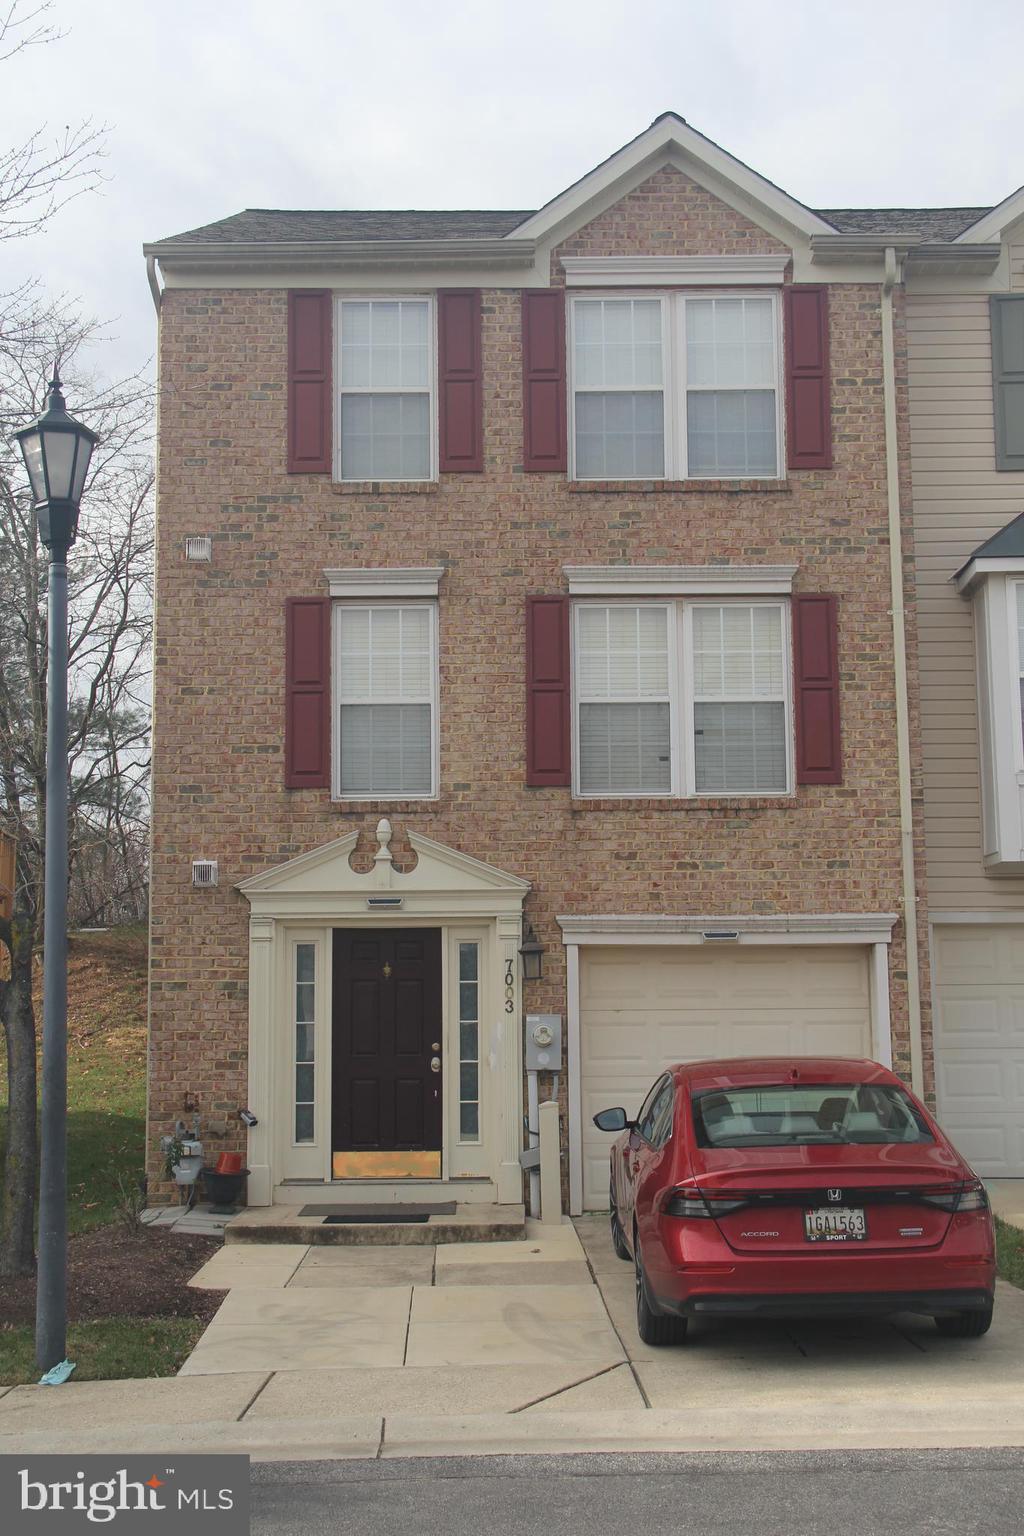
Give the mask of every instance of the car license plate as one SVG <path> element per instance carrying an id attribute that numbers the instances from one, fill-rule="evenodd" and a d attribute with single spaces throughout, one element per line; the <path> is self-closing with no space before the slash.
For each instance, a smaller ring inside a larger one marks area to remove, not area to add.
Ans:
<path id="1" fill-rule="evenodd" d="M 863 1209 L 839 1207 L 827 1208 L 805 1210 L 805 1237 L 812 1242 L 841 1242 L 865 1240 L 867 1236 L 866 1217 Z"/>

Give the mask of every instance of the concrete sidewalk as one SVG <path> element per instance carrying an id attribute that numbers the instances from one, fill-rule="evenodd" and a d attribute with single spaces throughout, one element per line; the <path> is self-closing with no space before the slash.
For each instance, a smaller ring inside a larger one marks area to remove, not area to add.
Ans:
<path id="1" fill-rule="evenodd" d="M 219 1251 L 193 1280 L 231 1292 L 178 1378 L 0 1389 L 0 1452 L 221 1450 L 245 1452 L 261 1460 L 572 1451 L 723 1450 L 1024 1445 L 1024 1292 L 1000 1284 L 994 1329 L 980 1341 L 941 1339 L 928 1319 L 846 1320 L 800 1324 L 700 1322 L 683 1347 L 657 1350 L 640 1345 L 633 1318 L 632 1273 L 612 1252 L 604 1216 L 552 1231 L 530 1225 L 526 1242 L 391 1250 L 237 1246 Z"/>

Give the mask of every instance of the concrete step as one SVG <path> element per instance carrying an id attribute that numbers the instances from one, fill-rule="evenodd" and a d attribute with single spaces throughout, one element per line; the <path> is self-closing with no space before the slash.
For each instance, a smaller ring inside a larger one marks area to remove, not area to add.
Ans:
<path id="1" fill-rule="evenodd" d="M 247 1209 L 228 1221 L 224 1234 L 226 1243 L 280 1243 L 363 1246 L 430 1245 L 472 1242 L 500 1242 L 522 1240 L 527 1236 L 524 1205 L 456 1204 L 455 1213 L 429 1216 L 425 1221 L 405 1222 L 384 1220 L 368 1222 L 326 1221 L 325 1216 L 300 1214 L 300 1206 L 277 1205 Z"/>

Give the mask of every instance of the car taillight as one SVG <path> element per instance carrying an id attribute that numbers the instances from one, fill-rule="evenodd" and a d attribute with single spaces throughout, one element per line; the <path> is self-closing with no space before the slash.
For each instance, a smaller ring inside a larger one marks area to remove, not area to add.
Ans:
<path id="1" fill-rule="evenodd" d="M 952 1213 L 956 1213 L 988 1209 L 989 1204 L 986 1190 L 980 1180 L 974 1180 L 958 1188 L 954 1188 L 948 1191 L 923 1193 L 921 1199 L 926 1203 Z"/>
<path id="2" fill-rule="evenodd" d="M 699 1190 L 691 1188 L 677 1188 L 670 1192 L 663 1206 L 663 1214 L 685 1218 L 709 1219 L 742 1209 L 748 1204 L 748 1200 L 722 1196 L 708 1195 Z"/>

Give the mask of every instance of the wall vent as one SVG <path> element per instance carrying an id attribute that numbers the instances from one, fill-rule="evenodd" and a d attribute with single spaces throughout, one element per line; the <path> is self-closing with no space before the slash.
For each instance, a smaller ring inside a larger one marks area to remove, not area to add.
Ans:
<path id="1" fill-rule="evenodd" d="M 185 538 L 185 560 L 208 562 L 212 560 L 212 538 L 208 536 L 190 536 Z"/>
<path id="2" fill-rule="evenodd" d="M 218 885 L 218 864 L 216 860 L 194 860 L 192 864 L 192 883 L 194 887 L 213 887 Z"/>

